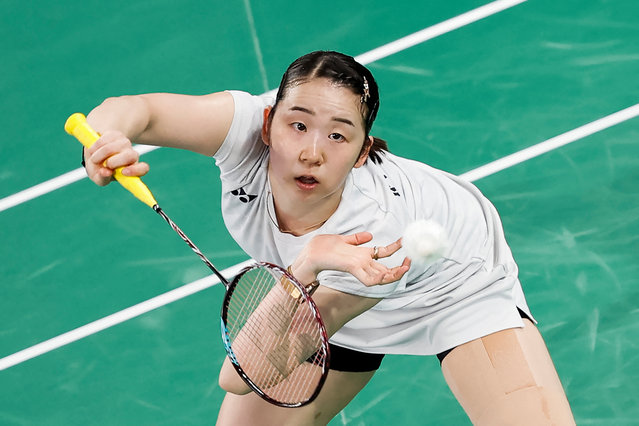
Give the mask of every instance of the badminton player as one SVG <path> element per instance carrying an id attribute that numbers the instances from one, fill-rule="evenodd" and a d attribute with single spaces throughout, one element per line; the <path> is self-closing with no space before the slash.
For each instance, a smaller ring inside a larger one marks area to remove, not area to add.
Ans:
<path id="1" fill-rule="evenodd" d="M 331 370 L 319 397 L 310 404 L 299 408 L 277 408 L 248 391 L 227 361 L 221 369 L 220 384 L 227 392 L 218 416 L 218 425 L 324 425 L 340 412 L 374 375 L 385 354 L 437 355 L 447 384 L 474 425 L 574 425 L 570 406 L 545 345 L 526 302 L 518 277 L 518 269 L 505 239 L 497 211 L 475 186 L 447 173 L 390 153 L 385 142 L 369 134 L 379 108 L 379 90 L 371 72 L 351 57 L 335 52 L 317 51 L 296 59 L 285 72 L 275 99 L 232 90 L 203 96 L 156 94 L 109 98 L 89 114 L 88 121 L 103 137 L 83 153 L 89 177 L 100 186 L 111 182 L 113 170 L 124 165 L 123 174 L 143 176 L 150 168 L 131 147 L 131 142 L 183 148 L 213 157 L 221 173 L 223 218 L 230 233 L 251 258 L 286 266 L 305 285 L 319 279 L 320 285 L 314 296 L 331 338 Z M 408 259 L 399 239 L 407 225 L 423 218 L 442 226 L 448 243 L 438 259 L 424 263 Z M 413 404 L 430 395 L 415 394 Z"/>

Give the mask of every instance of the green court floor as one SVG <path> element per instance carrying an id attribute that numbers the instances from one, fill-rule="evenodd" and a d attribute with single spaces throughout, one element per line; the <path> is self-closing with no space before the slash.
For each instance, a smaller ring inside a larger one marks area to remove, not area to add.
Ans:
<path id="1" fill-rule="evenodd" d="M 86 112 L 109 96 L 159 91 L 198 94 L 233 88 L 259 93 L 276 87 L 287 64 L 302 54 L 320 48 L 358 55 L 486 4 L 488 0 L 429 1 L 401 0 L 392 2 L 200 0 L 22 2 L 6 0 L 0 5 L 1 63 L 0 200 L 79 167 L 80 146 L 62 130 L 65 119 L 73 112 Z M 459 174 L 639 103 L 639 4 L 634 0 L 531 0 L 369 64 L 381 87 L 381 110 L 372 132 L 389 141 L 392 151 Z M 579 425 L 639 425 L 639 119 L 634 118 L 475 182 L 496 205 L 518 265 L 525 293 L 552 355 Z M 9 355 L 208 275 L 208 271 L 161 219 L 115 184 L 100 189 L 85 179 L 0 211 L 0 359 Z M 220 286 L 215 286 L 0 372 L 0 425 L 213 425 L 224 393 L 217 387 L 217 373 L 225 354 L 219 335 Z M 330 425 L 461 425 L 470 424 L 444 382 L 435 357 L 387 356 L 375 378 Z M 214 161 L 191 153 L 161 148 L 143 156 L 152 168 L 145 180 L 167 212 L 221 269 L 248 259 L 225 230 L 219 211 L 220 187 Z"/>

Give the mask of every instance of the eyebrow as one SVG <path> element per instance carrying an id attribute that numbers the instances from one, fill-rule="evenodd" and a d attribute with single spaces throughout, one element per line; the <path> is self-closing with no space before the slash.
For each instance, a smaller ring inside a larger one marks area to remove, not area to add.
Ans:
<path id="1" fill-rule="evenodd" d="M 293 106 L 288 109 L 291 111 L 298 111 L 306 113 L 310 115 L 315 115 L 315 112 L 304 107 L 298 106 Z M 331 117 L 332 120 L 335 121 L 339 122 L 355 127 L 355 126 L 351 120 L 345 118 L 339 117 Z"/>

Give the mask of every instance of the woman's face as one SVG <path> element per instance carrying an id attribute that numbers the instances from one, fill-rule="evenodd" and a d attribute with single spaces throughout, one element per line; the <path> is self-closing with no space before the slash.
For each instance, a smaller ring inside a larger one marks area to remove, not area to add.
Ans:
<path id="1" fill-rule="evenodd" d="M 270 129 L 266 123 L 263 132 L 263 139 L 270 148 L 269 176 L 274 195 L 284 199 L 276 200 L 276 204 L 310 203 L 318 207 L 323 203 L 335 203 L 335 208 L 339 203 L 347 175 L 353 167 L 360 167 L 365 161 L 368 155 L 368 148 L 362 152 L 365 135 L 364 125 L 361 110 L 360 96 L 353 93 L 347 88 L 336 86 L 326 79 L 320 78 L 290 88 L 285 98 L 280 101 L 270 124 Z"/>

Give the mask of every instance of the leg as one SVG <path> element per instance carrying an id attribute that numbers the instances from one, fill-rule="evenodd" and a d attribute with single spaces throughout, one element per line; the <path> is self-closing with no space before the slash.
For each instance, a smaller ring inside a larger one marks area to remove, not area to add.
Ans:
<path id="1" fill-rule="evenodd" d="M 220 409 L 217 422 L 218 426 L 252 425 L 261 426 L 283 426 L 287 425 L 298 426 L 325 425 L 346 406 L 374 375 L 375 371 L 363 372 L 347 372 L 330 370 L 325 383 L 318 397 L 309 405 L 298 408 L 284 408 L 275 406 L 265 401 L 255 394 L 239 395 L 227 393 Z"/>
<path id="2" fill-rule="evenodd" d="M 524 328 L 504 330 L 459 346 L 450 352 L 442 361 L 442 372 L 451 390 L 468 415 L 474 425 L 575 425 L 574 419 L 562 386 L 542 338 L 534 324 L 524 318 Z"/>

